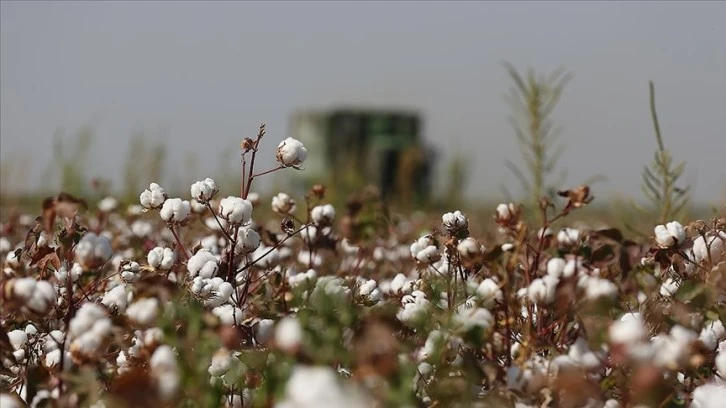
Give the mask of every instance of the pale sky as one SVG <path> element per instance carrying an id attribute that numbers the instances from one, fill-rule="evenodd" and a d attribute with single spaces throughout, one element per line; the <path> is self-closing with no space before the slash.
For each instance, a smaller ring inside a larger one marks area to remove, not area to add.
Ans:
<path id="1" fill-rule="evenodd" d="M 523 71 L 530 65 L 544 74 L 562 65 L 575 75 L 555 113 L 566 149 L 559 166 L 568 169 L 567 185 L 575 185 L 593 175 L 607 175 L 608 181 L 594 185 L 596 196 L 640 195 L 641 169 L 651 159 L 655 144 L 648 106 L 648 79 L 656 83 L 658 109 L 666 145 L 678 160 L 687 162 L 684 182 L 691 183 L 696 201 L 718 203 L 726 195 L 726 2 L 411 2 L 206 2 L 48 2 L 0 2 L 0 144 L 2 161 L 33 159 L 26 186 L 37 189 L 49 159 L 53 133 L 60 127 L 70 134 L 85 124 L 93 124 L 97 134 L 88 171 L 119 182 L 131 131 L 142 127 L 159 140 L 169 141 L 169 173 L 186 174 L 183 159 L 187 151 L 199 154 L 199 165 L 186 184 L 214 175 L 221 151 L 236 149 L 242 136 L 253 136 L 259 123 L 266 122 L 268 132 L 264 168 L 273 165 L 275 145 L 287 135 L 290 115 L 297 109 L 348 103 L 396 105 L 418 108 L 425 116 L 425 138 L 449 155 L 458 150 L 472 155 L 472 179 L 468 189 L 469 197 L 498 197 L 501 182 L 519 192 L 515 179 L 504 166 L 505 159 L 521 160 L 507 117 L 509 108 L 502 98 L 511 83 L 501 63 L 507 60 Z"/>

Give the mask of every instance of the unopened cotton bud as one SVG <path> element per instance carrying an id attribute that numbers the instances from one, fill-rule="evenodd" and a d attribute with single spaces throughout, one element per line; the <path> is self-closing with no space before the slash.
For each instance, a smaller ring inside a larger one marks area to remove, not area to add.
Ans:
<path id="1" fill-rule="evenodd" d="M 161 186 L 156 183 L 151 183 L 148 189 L 141 193 L 140 198 L 140 202 L 142 206 L 148 209 L 156 209 L 161 208 L 163 204 L 168 197 L 165 191 Z"/>
<path id="2" fill-rule="evenodd" d="M 172 198 L 165 201 L 160 211 L 160 215 L 163 220 L 169 223 L 183 223 L 187 221 L 191 213 L 191 206 L 190 202 L 179 198 Z"/>
<path id="3" fill-rule="evenodd" d="M 248 201 L 238 197 L 229 196 L 229 197 L 222 199 L 219 206 L 219 215 L 231 224 L 238 226 L 250 222 L 253 208 L 251 203 Z"/>
<path id="4" fill-rule="evenodd" d="M 214 197 L 219 190 L 214 180 L 210 178 L 206 178 L 205 180 L 195 182 L 191 187 L 191 195 L 193 199 L 200 203 L 205 204 Z"/>
<path id="5" fill-rule="evenodd" d="M 657 225 L 654 229 L 656 244 L 662 248 L 669 248 L 677 245 L 685 241 L 686 235 L 684 228 L 679 222 L 674 221 L 668 223 L 665 225 Z"/>
<path id="6" fill-rule="evenodd" d="M 335 217 L 335 210 L 333 206 L 329 204 L 314 207 L 311 211 L 311 217 L 313 222 L 317 225 L 331 225 Z"/>
<path id="7" fill-rule="evenodd" d="M 273 211 L 277 213 L 284 214 L 288 214 L 294 212 L 296 208 L 296 204 L 295 200 L 291 198 L 287 193 L 281 192 L 272 198 L 271 206 Z"/>
<path id="8" fill-rule="evenodd" d="M 297 167 L 301 166 L 307 157 L 307 150 L 303 144 L 298 140 L 291 137 L 288 137 L 279 144 L 277 148 L 276 157 L 277 161 L 280 162 L 283 166 L 290 167 L 288 166 Z"/>

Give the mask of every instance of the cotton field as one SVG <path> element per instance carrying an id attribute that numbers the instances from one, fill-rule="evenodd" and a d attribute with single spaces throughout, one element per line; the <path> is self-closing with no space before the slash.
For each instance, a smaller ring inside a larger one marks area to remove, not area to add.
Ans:
<path id="1" fill-rule="evenodd" d="M 44 201 L 42 213 L 17 214 L 2 220 L 2 310 L 0 314 L 1 408 L 32 406 L 113 407 L 137 406 L 311 407 L 722 407 L 726 398 L 726 218 L 652 224 L 650 238 L 631 237 L 616 228 L 587 228 L 578 223 L 578 210 L 593 201 L 588 186 L 561 191 L 562 202 L 541 202 L 542 222 L 532 223 L 519 203 L 503 203 L 491 209 L 489 219 L 470 219 L 464 207 L 433 216 L 414 214 L 383 217 L 379 197 L 371 190 L 351 197 L 345 206 L 332 206 L 321 184 L 301 197 L 282 191 L 265 200 L 253 188 L 272 172 L 303 171 L 308 149 L 299 141 L 288 137 L 272 153 L 263 149 L 263 131 L 255 138 L 242 141 L 242 179 L 239 191 L 220 191 L 214 179 L 201 174 L 186 196 L 173 197 L 154 179 L 131 206 L 109 196 L 91 206 L 65 193 Z M 254 168 L 256 154 L 274 154 L 278 166 L 264 172 Z M 476 224 L 493 230 L 487 236 L 472 236 Z"/>

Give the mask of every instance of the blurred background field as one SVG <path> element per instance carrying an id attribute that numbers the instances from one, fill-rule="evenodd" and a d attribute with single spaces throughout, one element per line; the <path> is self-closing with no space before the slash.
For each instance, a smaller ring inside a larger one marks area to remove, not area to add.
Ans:
<path id="1" fill-rule="evenodd" d="M 212 176 L 226 195 L 239 194 L 239 142 L 254 135 L 260 122 L 266 123 L 268 132 L 260 156 L 260 169 L 273 168 L 276 143 L 288 136 L 300 138 L 310 149 L 304 172 L 267 177 L 255 187 L 265 200 L 281 189 L 300 196 L 314 183 L 326 183 L 334 202 L 342 203 L 348 194 L 373 184 L 385 196 L 398 211 L 464 209 L 487 224 L 497 203 L 504 201 L 531 202 L 533 197 L 590 183 L 596 201 L 579 215 L 585 220 L 619 226 L 643 219 L 633 203 L 658 211 L 643 192 L 645 167 L 650 165 L 658 148 L 648 103 L 648 80 L 656 82 L 660 128 L 674 168 L 685 162 L 677 187 L 691 187 L 680 219 L 706 218 L 726 211 L 726 181 L 723 158 L 726 147 L 726 123 L 721 119 L 726 91 L 725 3 L 409 2 L 224 2 L 212 3 L 192 2 L 1 2 L 0 117 L 0 206 L 3 220 L 16 210 L 38 212 L 42 198 L 62 190 L 93 202 L 111 194 L 130 204 L 150 182 L 161 182 L 171 194 L 187 197 L 190 183 Z M 555 105 L 544 107 L 559 78 L 565 80 Z M 538 153 L 548 162 L 529 168 L 526 159 L 536 163 Z M 515 75 L 527 82 L 522 93 Z"/>

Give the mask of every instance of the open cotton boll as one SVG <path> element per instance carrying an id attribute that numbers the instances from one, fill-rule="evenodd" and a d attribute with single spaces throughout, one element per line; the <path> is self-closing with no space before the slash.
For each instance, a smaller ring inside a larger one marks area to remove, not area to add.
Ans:
<path id="1" fill-rule="evenodd" d="M 467 217 L 460 211 L 456 209 L 456 211 L 443 214 L 442 219 L 442 224 L 445 230 L 451 234 L 454 235 L 461 231 L 467 230 L 469 221 Z"/>
<path id="2" fill-rule="evenodd" d="M 668 223 L 665 225 L 657 225 L 654 229 L 656 244 L 662 248 L 671 248 L 685 241 L 686 237 L 685 229 L 679 222 L 674 221 Z"/>
<path id="3" fill-rule="evenodd" d="M 83 272 L 83 269 L 81 265 L 77 263 L 74 263 L 69 273 L 65 265 L 62 265 L 60 269 L 55 271 L 54 274 L 58 282 L 65 284 L 70 277 L 70 282 L 75 282 L 79 279 Z"/>
<path id="4" fill-rule="evenodd" d="M 118 200 L 117 200 L 113 197 L 107 197 L 101 200 L 100 200 L 97 206 L 100 211 L 103 212 L 111 212 L 115 210 L 118 206 Z"/>
<path id="5" fill-rule="evenodd" d="M 223 304 L 223 305 L 216 307 L 212 309 L 212 313 L 219 318 L 221 323 L 225 325 L 237 325 L 241 323 L 245 318 L 245 316 L 240 308 L 237 307 L 230 304 Z"/>
<path id="6" fill-rule="evenodd" d="M 496 302 L 501 302 L 503 298 L 503 294 L 499 286 L 500 285 L 490 278 L 487 278 L 480 283 L 476 289 L 476 294 L 479 299 L 481 299 L 483 306 L 489 308 L 495 305 Z"/>
<path id="7" fill-rule="evenodd" d="M 707 349 L 712 350 L 716 348 L 720 341 L 726 337 L 726 328 L 723 323 L 719 320 L 715 320 L 705 324 L 702 329 L 699 336 L 699 340 L 704 344 Z"/>
<path id="8" fill-rule="evenodd" d="M 527 290 L 527 295 L 532 302 L 538 304 L 551 304 L 555 299 L 557 286 L 560 280 L 555 277 L 547 274 L 545 277 L 533 280 Z"/>
<path id="9" fill-rule="evenodd" d="M 176 255 L 175 257 L 174 251 L 169 248 L 159 247 L 154 247 L 147 255 L 147 261 L 150 266 L 155 269 L 168 270 L 172 268 L 176 260 Z"/>
<path id="10" fill-rule="evenodd" d="M 155 183 L 151 183 L 148 189 L 144 190 L 139 197 L 140 203 L 144 208 L 149 209 L 156 209 L 161 208 L 165 201 L 168 197 L 165 191 L 159 184 Z"/>
<path id="11" fill-rule="evenodd" d="M 121 284 L 121 285 L 116 286 L 104 294 L 101 303 L 113 311 L 117 311 L 119 313 L 124 313 L 127 307 L 128 297 L 125 285 Z"/>
<path id="12" fill-rule="evenodd" d="M 571 247 L 577 244 L 579 240 L 580 236 L 580 232 L 578 229 L 570 228 L 565 228 L 561 229 L 557 235 L 557 240 L 560 246 L 565 247 Z"/>
<path id="13" fill-rule="evenodd" d="M 321 226 L 326 226 L 332 224 L 335 218 L 336 213 L 334 207 L 330 204 L 315 206 L 311 211 L 311 218 L 314 224 Z"/>
<path id="14" fill-rule="evenodd" d="M 156 381 L 157 390 L 161 398 L 167 401 L 172 399 L 176 396 L 180 382 L 180 377 L 178 371 L 177 355 L 169 345 L 160 345 L 154 352 L 149 362 L 150 374 Z"/>
<path id="15" fill-rule="evenodd" d="M 250 222 L 253 208 L 251 202 L 238 197 L 230 196 L 220 201 L 218 212 L 221 217 L 232 225 L 239 226 Z"/>
<path id="16" fill-rule="evenodd" d="M 128 307 L 125 314 L 129 319 L 142 326 L 148 326 L 154 323 L 159 313 L 160 305 L 158 299 L 152 297 L 148 298 L 142 298 L 137 300 Z"/>
<path id="17" fill-rule="evenodd" d="M 554 276 L 558 278 L 562 276 L 566 265 L 567 265 L 567 261 L 565 259 L 557 257 L 552 257 L 547 263 L 546 270 L 548 275 Z"/>
<path id="18" fill-rule="evenodd" d="M 279 407 L 292 408 L 344 407 L 349 408 L 362 408 L 372 406 L 371 402 L 366 399 L 359 391 L 351 386 L 345 386 L 339 374 L 332 368 L 325 366 L 310 366 L 296 365 L 285 387 L 284 399 L 279 402 Z"/>
<path id="19" fill-rule="evenodd" d="M 274 340 L 277 347 L 286 353 L 293 354 L 301 347 L 303 339 L 303 330 L 298 320 L 293 316 L 286 316 L 279 321 L 275 327 Z"/>
<path id="20" fill-rule="evenodd" d="M 166 223 L 177 223 L 181 224 L 186 222 L 189 218 L 191 214 L 191 206 L 190 202 L 179 198 L 172 198 L 165 201 L 160 211 L 160 216 Z"/>
<path id="21" fill-rule="evenodd" d="M 235 247 L 235 253 L 240 254 L 246 254 L 255 251 L 260 245 L 261 239 L 257 231 L 251 228 L 247 227 L 243 227 L 239 229 L 237 237 L 237 243 Z"/>
<path id="22" fill-rule="evenodd" d="M 254 326 L 254 333 L 255 341 L 259 344 L 263 345 L 267 345 L 269 341 L 273 338 L 275 331 L 275 324 L 274 320 L 268 319 L 260 319 Z"/>
<path id="23" fill-rule="evenodd" d="M 273 211 L 277 213 L 284 214 L 289 214 L 295 212 L 296 208 L 296 202 L 287 193 L 281 192 L 272 198 L 271 205 Z"/>
<path id="24" fill-rule="evenodd" d="M 219 267 L 216 256 L 211 253 L 207 248 L 201 249 L 188 260 L 187 265 L 187 269 L 190 277 L 194 277 L 198 275 L 204 278 L 212 278 L 217 272 Z"/>
<path id="25" fill-rule="evenodd" d="M 475 239 L 471 237 L 467 237 L 459 242 L 457 246 L 457 250 L 462 258 L 465 260 L 472 259 L 482 255 L 485 252 L 486 248 Z"/>
<path id="26" fill-rule="evenodd" d="M 219 190 L 214 180 L 210 178 L 206 178 L 205 180 L 194 182 L 196 183 L 192 184 L 190 189 L 192 198 L 196 201 L 203 204 L 209 202 Z"/>
<path id="27" fill-rule="evenodd" d="M 720 231 L 717 233 L 710 233 L 706 235 L 706 238 L 700 235 L 694 239 L 692 249 L 695 263 L 706 263 L 710 262 L 713 265 L 715 265 L 725 258 L 726 260 L 726 232 Z"/>
<path id="28" fill-rule="evenodd" d="M 487 309 L 481 308 L 475 308 L 469 309 L 461 308 L 454 316 L 454 320 L 457 325 L 461 327 L 465 332 L 476 328 L 487 330 L 493 325 L 494 319 L 492 314 Z"/>
<path id="29" fill-rule="evenodd" d="M 113 255 L 113 252 L 110 241 L 104 236 L 99 236 L 91 232 L 87 232 L 81 239 L 76 246 L 74 252 L 78 263 L 86 270 L 97 268 L 103 265 L 110 260 Z"/>
<path id="30" fill-rule="evenodd" d="M 307 158 L 307 150 L 303 144 L 298 140 L 289 136 L 281 142 L 277 147 L 276 156 L 277 161 L 282 165 L 288 167 L 300 167 Z"/>
<path id="31" fill-rule="evenodd" d="M 37 281 L 32 278 L 16 278 L 8 281 L 5 287 L 6 293 L 10 292 L 10 298 L 23 305 L 22 310 L 31 312 L 43 315 L 51 311 L 56 304 L 57 300 L 57 293 L 52 284 L 44 280 Z"/>
<path id="32" fill-rule="evenodd" d="M 712 381 L 699 386 L 694 389 L 692 395 L 692 400 L 690 408 L 721 408 L 726 398 L 726 382 L 722 381 Z"/>

